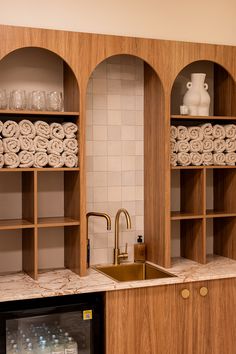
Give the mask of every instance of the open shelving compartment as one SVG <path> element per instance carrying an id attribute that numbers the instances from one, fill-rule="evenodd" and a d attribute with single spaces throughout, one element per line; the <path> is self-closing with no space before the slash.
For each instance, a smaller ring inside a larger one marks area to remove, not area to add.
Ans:
<path id="1" fill-rule="evenodd" d="M 191 259 L 200 263 L 207 263 L 207 255 L 219 255 L 230 258 L 236 259 L 236 198 L 234 198 L 236 187 L 236 166 L 177 166 L 171 168 L 171 217 L 170 215 L 172 242 L 176 246 L 172 248 L 172 254 Z M 236 94 L 235 83 L 231 75 L 221 66 L 216 63 L 207 61 L 199 61 L 190 64 L 181 71 L 177 77 L 172 87 L 171 106 L 171 124 L 176 126 L 180 125 L 193 126 L 203 124 L 207 122 L 214 124 L 230 124 L 236 122 L 236 109 L 235 98 Z M 206 72 L 207 76 L 206 81 L 209 87 L 209 92 L 211 97 L 210 116 L 192 116 L 179 114 L 179 107 L 182 103 L 183 96 L 186 91 L 186 83 L 189 81 L 191 72 Z"/>
<path id="2" fill-rule="evenodd" d="M 2 189 L 0 195 L 1 199 L 6 207 L 0 209 L 0 230 L 1 236 L 0 253 L 4 242 L 4 231 L 22 239 L 21 245 L 18 249 L 18 263 L 8 269 L 11 271 L 23 271 L 27 273 L 35 280 L 38 276 L 39 268 L 48 268 L 41 261 L 41 247 L 52 249 L 52 238 L 56 250 L 64 238 L 62 254 L 60 265 L 70 269 L 78 274 L 86 272 L 80 265 L 84 263 L 81 257 L 87 258 L 85 254 L 81 256 L 80 219 L 80 167 L 70 168 L 65 167 L 59 168 L 45 167 L 47 168 L 4 168 L 0 169 L 0 176 Z M 79 90 L 76 77 L 66 62 L 56 54 L 45 49 L 31 47 L 18 49 L 10 53 L 0 61 L 0 79 L 1 87 L 5 87 L 9 91 L 17 87 L 30 91 L 37 89 L 48 91 L 62 91 L 64 98 L 64 112 L 34 111 L 29 110 L 21 111 L 4 110 L 0 111 L 0 120 L 5 121 L 9 119 L 17 121 L 28 119 L 32 121 L 41 120 L 51 123 L 74 122 L 78 127 L 77 139 L 79 139 Z M 51 260 L 55 259 L 55 267 L 51 261 L 52 268 L 56 268 L 58 264 L 57 256 L 49 252 Z M 10 191 L 5 202 L 3 197 L 6 190 Z M 9 245 L 7 252 L 12 253 Z M 58 229 L 61 236 L 57 238 Z M 50 237 L 53 231 L 56 236 Z M 16 207 L 18 213 L 13 213 Z M 9 270 L 4 268 L 4 274 Z M 19 187 L 15 193 L 15 186 Z M 0 262 L 0 274 L 2 272 Z"/>

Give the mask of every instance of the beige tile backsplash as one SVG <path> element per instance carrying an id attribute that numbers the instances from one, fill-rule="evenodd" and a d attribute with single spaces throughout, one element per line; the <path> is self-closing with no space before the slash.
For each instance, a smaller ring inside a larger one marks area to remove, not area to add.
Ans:
<path id="1" fill-rule="evenodd" d="M 88 103 L 86 120 L 87 138 L 87 211 L 98 211 L 108 213 L 112 219 L 112 230 L 107 232 L 105 220 L 100 218 L 90 218 L 89 225 L 89 236 L 91 243 L 91 264 L 112 262 L 114 243 L 114 223 L 117 210 L 122 207 L 127 209 L 130 214 L 132 222 L 132 230 L 126 230 L 124 217 L 120 217 L 120 245 L 122 249 L 128 241 L 129 260 L 133 260 L 133 245 L 136 241 L 136 236 L 143 233 L 143 90 L 143 62 L 135 57 L 124 55 L 110 58 L 98 66 L 93 73 L 88 85 L 87 98 Z"/>

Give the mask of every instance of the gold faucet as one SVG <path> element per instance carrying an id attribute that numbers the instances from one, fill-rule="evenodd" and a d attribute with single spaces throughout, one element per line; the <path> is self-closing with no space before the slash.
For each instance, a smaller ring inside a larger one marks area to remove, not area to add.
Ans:
<path id="1" fill-rule="evenodd" d="M 127 242 L 126 245 L 125 252 L 123 253 L 120 252 L 119 245 L 119 220 L 121 213 L 124 213 L 126 220 L 127 225 L 127 229 L 130 229 L 131 227 L 131 219 L 129 214 L 127 210 L 122 208 L 118 210 L 115 219 L 115 239 L 114 258 L 114 265 L 118 265 L 119 264 L 121 259 L 123 259 L 123 260 L 128 258 L 127 247 Z"/>
<path id="2" fill-rule="evenodd" d="M 104 217 L 106 219 L 107 223 L 107 230 L 111 230 L 111 219 L 109 215 L 105 213 L 97 212 L 89 212 L 86 214 L 87 224 L 87 231 L 86 229 L 87 237 L 87 267 L 91 266 L 90 265 L 90 244 L 88 236 L 88 220 L 90 216 Z"/>

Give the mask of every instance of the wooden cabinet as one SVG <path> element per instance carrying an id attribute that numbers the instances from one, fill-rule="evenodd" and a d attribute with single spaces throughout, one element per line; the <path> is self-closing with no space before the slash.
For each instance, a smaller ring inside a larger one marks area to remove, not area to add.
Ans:
<path id="1" fill-rule="evenodd" d="M 235 309 L 236 279 L 226 279 L 224 280 L 217 280 L 173 285 L 108 292 L 106 294 L 106 353 L 121 354 L 127 353 L 132 354 L 208 354 L 233 354 L 235 349 L 235 340 L 234 331 L 236 323 L 233 314 Z M 183 290 L 189 290 L 189 297 L 184 299 L 181 294 Z M 206 296 L 200 295 L 200 291 L 204 286 L 208 291 Z"/>
<path id="2" fill-rule="evenodd" d="M 20 117 L 38 118 L 49 121 L 72 120 L 78 124 L 80 133 L 79 146 L 79 169 L 72 171 L 59 171 L 65 178 L 64 192 L 66 201 L 63 215 L 51 215 L 62 219 L 46 219 L 37 212 L 37 187 L 43 171 L 30 170 L 5 172 L 10 174 L 15 173 L 23 176 L 22 199 L 24 205 L 21 215 L 5 223 L 5 218 L 0 215 L 0 231 L 18 229 L 23 238 L 23 269 L 37 279 L 38 261 L 37 257 L 38 239 L 42 233 L 39 229 L 61 225 L 65 230 L 65 265 L 78 272 L 81 276 L 86 274 L 86 168 L 85 139 L 86 113 L 88 106 L 86 99 L 87 84 L 92 73 L 99 63 L 112 56 L 123 54 L 137 57 L 144 61 L 144 232 L 147 249 L 147 260 L 168 268 L 171 264 L 171 224 L 179 222 L 181 231 L 181 255 L 202 263 L 206 263 L 206 226 L 208 219 L 214 223 L 214 248 L 212 252 L 235 259 L 235 234 L 236 214 L 234 193 L 236 177 L 235 168 L 180 168 L 170 169 L 170 144 L 169 140 L 170 124 L 195 121 L 198 125 L 199 117 L 179 116 L 178 111 L 183 96 L 177 79 L 184 68 L 199 62 L 210 62 L 214 80 L 212 84 L 214 96 L 210 119 L 221 122 L 236 121 L 235 89 L 236 71 L 236 47 L 230 46 L 216 45 L 103 35 L 8 26 L 0 25 L 0 63 L 15 53 L 22 50 L 43 50 L 61 59 L 61 75 L 60 80 L 63 88 L 65 100 L 64 104 L 65 112 L 58 114 L 54 113 L 23 111 Z M 174 210 L 170 204 L 171 188 L 171 174 L 180 173 L 181 204 L 179 210 Z M 214 200 L 212 208 L 206 208 L 206 180 L 209 169 L 214 173 Z M 15 78 L 19 77 L 14 70 L 7 71 L 5 67 L 0 76 L 0 84 L 3 89 L 3 80 L 10 72 Z M 17 118 L 19 112 L 1 111 L 1 118 Z M 176 103 L 172 102 L 172 97 L 177 97 Z M 18 62 L 25 68 L 25 61 Z M 222 178 L 224 182 L 223 190 L 221 182 Z"/>

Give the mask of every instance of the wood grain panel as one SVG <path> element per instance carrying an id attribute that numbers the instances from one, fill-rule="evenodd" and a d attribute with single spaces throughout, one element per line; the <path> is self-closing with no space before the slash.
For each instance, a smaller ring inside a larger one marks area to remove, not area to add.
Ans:
<path id="1" fill-rule="evenodd" d="M 190 213 L 195 214 L 203 214 L 204 208 L 204 175 L 203 170 L 199 170 L 197 169 L 193 170 L 189 169 L 190 170 L 182 170 L 180 174 L 180 178 L 181 206 L 180 204 L 181 211 Z"/>
<path id="2" fill-rule="evenodd" d="M 181 256 L 195 261 L 201 263 L 206 263 L 206 251 L 205 228 L 205 219 L 195 219 L 193 220 L 182 220 L 180 223 L 180 236 Z"/>
<path id="3" fill-rule="evenodd" d="M 236 304 L 236 278 L 231 279 L 227 279 L 208 281 L 193 283 L 193 321 L 192 323 L 194 336 L 193 345 L 193 354 L 234 354 L 236 344 L 235 329 L 236 323 L 235 316 L 230 316 L 229 313 L 234 313 Z M 201 287 L 205 287 L 208 289 L 208 293 L 204 298 L 200 294 Z"/>
<path id="4" fill-rule="evenodd" d="M 174 354 L 191 354 L 192 346 L 191 315 L 192 311 L 192 299 L 185 300 L 180 296 L 180 292 L 183 287 L 189 288 L 189 285 L 179 285 L 165 286 L 108 292 L 106 294 L 106 353 L 121 354 Z"/>
<path id="5" fill-rule="evenodd" d="M 31 222 L 32 223 L 34 223 L 35 207 L 34 199 L 35 197 L 35 188 L 34 177 L 34 173 L 30 172 L 22 172 L 22 218 Z"/>
<path id="6" fill-rule="evenodd" d="M 33 229 L 23 229 L 22 232 L 22 269 L 34 279 L 37 280 L 38 274 L 38 241 L 37 228 Z"/>
<path id="7" fill-rule="evenodd" d="M 214 210 L 218 212 L 225 212 L 227 213 L 236 212 L 236 199 L 234 195 L 236 188 L 236 170 L 232 169 L 214 169 L 213 179 L 214 197 Z"/>
<path id="8" fill-rule="evenodd" d="M 234 217 L 228 217 L 226 218 L 220 218 L 214 219 L 213 223 L 214 237 L 214 241 L 213 245 L 214 253 L 225 257 L 231 258 L 236 260 L 236 218 Z"/>
<path id="9" fill-rule="evenodd" d="M 165 196 L 166 180 L 168 172 L 164 173 L 159 172 L 169 170 L 168 163 L 165 158 L 165 146 L 167 143 L 165 137 L 164 97 L 163 90 L 160 80 L 154 71 L 146 64 L 144 67 L 144 228 L 145 240 L 147 247 L 147 260 L 169 267 L 170 263 L 170 243 L 167 234 L 165 238 L 165 209 L 166 203 Z"/>
<path id="10" fill-rule="evenodd" d="M 236 87 L 235 82 L 231 76 L 224 68 L 220 66 L 215 64 L 214 67 L 214 113 L 215 115 L 236 116 Z"/>

